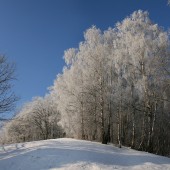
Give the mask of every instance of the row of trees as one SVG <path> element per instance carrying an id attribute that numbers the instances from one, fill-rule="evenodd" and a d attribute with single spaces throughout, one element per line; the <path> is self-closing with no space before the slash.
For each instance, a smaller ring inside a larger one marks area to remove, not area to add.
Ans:
<path id="1" fill-rule="evenodd" d="M 66 133 L 67 137 L 73 137 L 81 139 L 100 141 L 104 144 L 111 142 L 120 146 L 121 148 L 122 144 L 137 149 L 164 155 L 170 154 L 170 122 L 170 103 L 169 99 L 170 93 L 169 89 L 170 83 L 170 72 L 169 68 L 170 56 L 169 34 L 156 24 L 152 23 L 147 12 L 139 11 L 135 12 L 114 27 L 103 32 L 94 26 L 87 30 L 84 35 L 85 40 L 79 44 L 79 49 L 72 48 L 65 51 L 64 57 L 66 64 L 62 74 L 58 75 L 53 86 L 49 88 L 50 94 L 43 98 L 36 98 L 31 102 L 25 105 L 14 119 L 4 127 L 6 131 L 5 135 L 8 142 L 28 141 L 33 140 L 61 137 Z"/>
<path id="2" fill-rule="evenodd" d="M 24 105 L 20 111 L 17 114 L 12 121 L 9 122 L 5 125 L 4 130 L 3 138 L 1 142 L 4 143 L 12 143 L 30 141 L 55 138 L 62 137 L 65 135 L 63 130 L 59 124 L 60 116 L 59 111 L 58 113 L 57 107 L 49 96 L 47 96 L 43 98 L 41 97 L 37 97 L 35 98 L 30 102 Z"/>
<path id="3" fill-rule="evenodd" d="M 170 57 L 169 34 L 156 24 L 152 24 L 147 12 L 137 11 L 125 19 L 120 23 L 116 24 L 115 28 L 110 28 L 103 32 L 94 26 L 86 31 L 84 35 L 85 41 L 81 42 L 78 49 L 71 48 L 65 52 L 64 58 L 67 65 L 63 68 L 63 73 L 58 76 L 51 90 L 51 95 L 56 98 L 59 110 L 61 114 L 61 122 L 65 130 L 67 135 L 83 139 L 101 141 L 104 145 L 108 142 L 117 143 L 120 148 L 122 144 L 137 149 L 164 155 L 170 153 L 170 126 L 169 119 L 170 121 L 169 80 L 169 61 Z"/>

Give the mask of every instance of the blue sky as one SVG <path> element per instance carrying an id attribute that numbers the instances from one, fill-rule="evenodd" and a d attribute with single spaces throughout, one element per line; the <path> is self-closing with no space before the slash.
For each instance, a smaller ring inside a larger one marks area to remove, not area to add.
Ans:
<path id="1" fill-rule="evenodd" d="M 18 80 L 14 82 L 14 89 L 17 95 L 21 98 L 17 105 L 21 106 L 24 102 L 29 101 L 35 96 L 44 96 L 47 91 L 47 87 L 51 86 L 58 73 L 61 73 L 64 65 L 63 56 L 64 50 L 69 48 L 78 46 L 79 42 L 83 40 L 83 32 L 94 24 L 102 30 L 106 30 L 109 26 L 114 27 L 115 23 L 122 20 L 136 10 L 140 9 L 148 11 L 153 22 L 157 23 L 162 26 L 167 30 L 170 26 L 170 6 L 167 6 L 167 0 L 0 0 L 0 54 L 6 55 L 10 61 L 15 62 L 17 66 L 16 74 Z"/>

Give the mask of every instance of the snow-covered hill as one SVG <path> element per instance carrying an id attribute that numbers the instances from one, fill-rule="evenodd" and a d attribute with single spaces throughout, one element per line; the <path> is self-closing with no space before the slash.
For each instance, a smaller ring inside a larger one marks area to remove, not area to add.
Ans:
<path id="1" fill-rule="evenodd" d="M 170 159 L 165 157 L 157 156 L 152 154 L 136 151 L 126 148 L 119 149 L 119 148 L 109 145 L 103 145 L 99 143 L 87 141 L 76 140 L 74 139 L 63 138 L 61 139 L 57 139 L 41 141 L 30 142 L 18 144 L 6 145 L 5 147 L 5 151 L 0 147 L 0 170 L 51 170 L 60 169 L 79 170 L 83 169 L 92 170 L 104 169 L 108 170 L 112 169 L 135 170 L 146 170 L 144 169 L 153 170 L 170 170 Z"/>

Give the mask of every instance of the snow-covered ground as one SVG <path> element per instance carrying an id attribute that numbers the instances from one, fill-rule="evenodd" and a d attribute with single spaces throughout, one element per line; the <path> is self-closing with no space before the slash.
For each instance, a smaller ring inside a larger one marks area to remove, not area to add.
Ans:
<path id="1" fill-rule="evenodd" d="M 107 170 L 113 169 L 132 170 L 146 170 L 144 169 L 153 170 L 170 170 L 170 159 L 152 154 L 141 152 L 126 148 L 119 149 L 119 148 L 109 145 L 103 145 L 99 143 L 87 141 L 76 140 L 74 139 L 63 138 L 61 139 L 57 139 L 41 141 L 37 141 L 17 144 L 7 145 L 5 146 L 5 150 L 0 146 L 0 170 L 53 170 L 58 169 L 79 170 L 83 169 L 92 170 L 106 169 Z"/>

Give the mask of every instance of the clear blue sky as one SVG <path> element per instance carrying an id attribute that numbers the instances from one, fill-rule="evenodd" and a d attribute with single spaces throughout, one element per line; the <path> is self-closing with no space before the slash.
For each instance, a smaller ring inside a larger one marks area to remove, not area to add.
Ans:
<path id="1" fill-rule="evenodd" d="M 170 6 L 167 6 L 167 0 L 0 0 L 0 54 L 5 54 L 9 59 L 11 61 L 15 62 L 17 66 L 16 74 L 18 79 L 15 83 L 14 89 L 17 95 L 21 97 L 20 101 L 18 102 L 18 106 L 22 104 L 26 101 L 30 101 L 33 96 L 44 96 L 47 91 L 47 87 L 51 86 L 57 74 L 62 72 L 63 64 L 64 66 L 63 55 L 65 49 L 78 46 L 79 42 L 83 40 L 83 32 L 92 25 L 95 25 L 103 30 L 108 28 L 109 26 L 113 27 L 116 22 L 123 20 L 126 16 L 131 14 L 134 11 L 139 9 L 146 10 L 150 13 L 150 17 L 153 21 L 166 29 L 170 27 Z"/>

